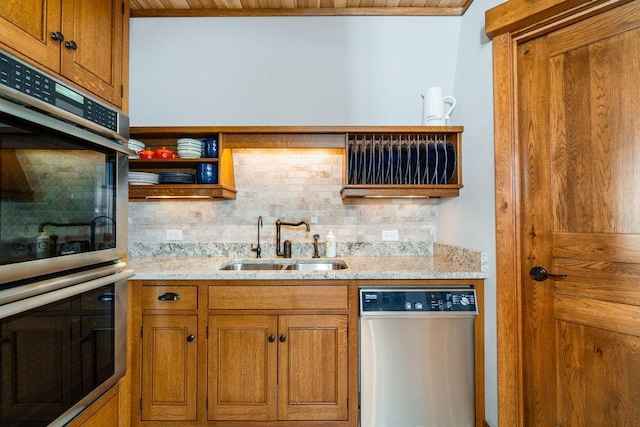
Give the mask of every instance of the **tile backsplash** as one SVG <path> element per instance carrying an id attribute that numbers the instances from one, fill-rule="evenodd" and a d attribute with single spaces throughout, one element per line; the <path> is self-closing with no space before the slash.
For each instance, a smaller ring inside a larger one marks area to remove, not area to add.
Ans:
<path id="1" fill-rule="evenodd" d="M 310 223 L 311 231 L 307 233 L 303 227 L 282 227 L 282 240 L 291 239 L 296 253 L 296 246 L 312 244 L 314 234 L 319 234 L 321 244 L 331 228 L 335 234 L 339 246 L 346 248 L 345 244 L 382 242 L 382 230 L 397 230 L 400 244 L 434 243 L 438 206 L 436 201 L 420 199 L 341 199 L 340 194 L 342 183 L 343 159 L 340 149 L 233 149 L 234 165 L 237 194 L 236 200 L 212 202 L 194 201 L 129 203 L 129 250 L 132 255 L 143 256 L 156 253 L 158 248 L 173 245 L 206 248 L 221 244 L 237 243 L 248 251 L 248 245 L 257 243 L 257 220 L 262 215 L 264 227 L 259 231 L 264 256 L 273 256 L 275 237 L 275 221 L 296 222 L 305 220 Z M 179 241 L 167 241 L 166 230 L 181 230 L 183 239 Z"/>

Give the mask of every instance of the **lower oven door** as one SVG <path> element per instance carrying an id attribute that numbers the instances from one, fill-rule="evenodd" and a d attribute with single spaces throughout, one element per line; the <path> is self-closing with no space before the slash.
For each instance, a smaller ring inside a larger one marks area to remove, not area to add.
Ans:
<path id="1" fill-rule="evenodd" d="M 123 262 L 93 272 L 85 272 L 1 291 L 0 302 L 12 301 L 0 306 L 0 355 L 1 397 L 0 426 L 63 426 L 120 379 L 126 371 L 126 282 L 134 274 Z M 16 294 L 28 297 L 16 300 Z"/>

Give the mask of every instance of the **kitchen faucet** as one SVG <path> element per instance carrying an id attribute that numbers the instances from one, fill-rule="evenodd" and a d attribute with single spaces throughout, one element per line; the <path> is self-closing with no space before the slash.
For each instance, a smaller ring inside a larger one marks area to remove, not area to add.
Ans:
<path id="1" fill-rule="evenodd" d="M 295 226 L 306 225 L 306 231 L 308 232 L 310 231 L 310 227 L 308 222 L 303 220 L 297 223 L 282 222 L 281 220 L 277 219 L 275 224 L 276 226 L 276 256 L 282 256 L 286 258 L 291 258 L 291 241 L 285 241 L 285 248 L 282 252 L 280 243 L 281 239 L 281 225 L 291 226 Z"/>
<path id="2" fill-rule="evenodd" d="M 251 245 L 251 251 L 255 251 L 256 253 L 256 258 L 261 258 L 260 234 L 260 229 L 263 225 L 263 221 L 262 216 L 258 216 L 257 231 L 257 245 L 254 249 L 253 245 Z"/>

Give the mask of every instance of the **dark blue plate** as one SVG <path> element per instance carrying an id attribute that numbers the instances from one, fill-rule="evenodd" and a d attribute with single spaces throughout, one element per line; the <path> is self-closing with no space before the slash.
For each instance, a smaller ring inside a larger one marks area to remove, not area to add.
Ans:
<path id="1" fill-rule="evenodd" d="M 437 175 L 436 173 L 436 169 L 438 161 L 436 151 L 436 147 L 434 143 L 429 143 L 427 147 L 428 158 L 427 162 L 428 166 L 428 171 L 427 175 L 429 180 L 424 184 L 435 184 Z"/>
<path id="2" fill-rule="evenodd" d="M 446 174 L 445 174 L 447 163 L 447 157 L 446 148 L 444 143 L 439 143 L 436 145 L 437 155 L 436 178 L 436 184 L 444 184 L 446 181 Z"/>
<path id="3" fill-rule="evenodd" d="M 456 165 L 456 152 L 454 147 L 452 143 L 447 143 L 446 146 L 447 161 L 445 173 L 446 175 L 446 184 L 451 183 L 455 169 Z"/>

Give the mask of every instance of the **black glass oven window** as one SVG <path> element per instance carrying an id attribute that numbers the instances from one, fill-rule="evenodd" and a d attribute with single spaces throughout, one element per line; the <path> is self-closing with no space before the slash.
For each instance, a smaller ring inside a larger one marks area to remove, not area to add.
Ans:
<path id="1" fill-rule="evenodd" d="M 2 384 L 1 397 L 0 426 L 45 426 L 54 420 L 103 382 L 114 374 L 114 305 L 115 301 L 114 286 L 110 285 L 0 320 L 1 370 Z"/>
<path id="2" fill-rule="evenodd" d="M 0 266 L 40 258 L 48 258 L 115 247 L 115 154 L 111 151 L 83 143 L 65 135 L 16 122 L 9 123 L 8 119 L 0 117 Z"/>

